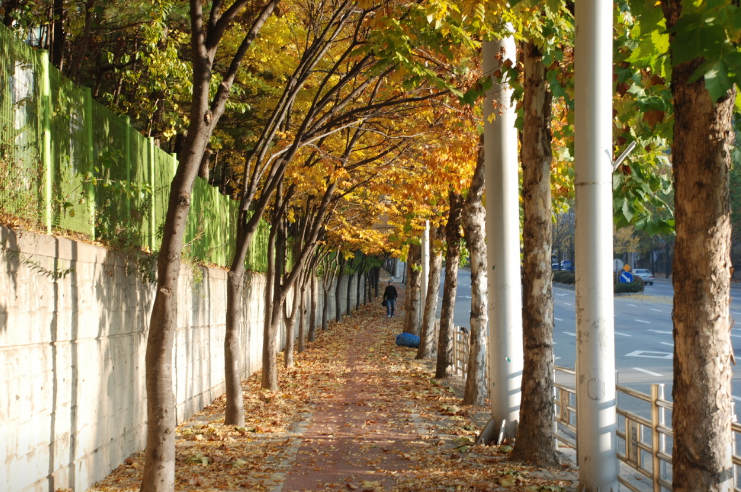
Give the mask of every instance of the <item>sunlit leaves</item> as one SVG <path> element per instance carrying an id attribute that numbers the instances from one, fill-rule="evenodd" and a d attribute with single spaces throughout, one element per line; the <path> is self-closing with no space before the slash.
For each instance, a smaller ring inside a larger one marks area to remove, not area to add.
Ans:
<path id="1" fill-rule="evenodd" d="M 630 37 L 636 41 L 630 46 L 631 54 L 628 61 L 639 66 L 650 69 L 663 77 L 668 77 L 670 69 L 665 65 L 668 61 L 669 41 L 669 33 L 673 36 L 671 47 L 671 61 L 675 65 L 696 60 L 702 61 L 689 82 L 704 78 L 705 86 L 714 101 L 723 97 L 734 84 L 741 82 L 741 56 L 739 52 L 739 41 L 741 37 L 741 9 L 732 2 L 721 1 L 699 2 L 683 2 L 682 15 L 667 33 L 660 4 L 651 0 L 633 0 L 628 2 L 623 16 L 633 27 Z"/>

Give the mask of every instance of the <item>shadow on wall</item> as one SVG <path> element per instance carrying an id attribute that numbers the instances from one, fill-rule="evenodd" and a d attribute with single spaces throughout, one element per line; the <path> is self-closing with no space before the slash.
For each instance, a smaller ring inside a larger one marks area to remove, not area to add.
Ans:
<path id="1" fill-rule="evenodd" d="M 155 290 L 139 273 L 139 265 L 129 264 L 124 256 L 90 244 L 29 233 L 18 235 L 0 226 L 0 349 L 0 362 L 6 370 L 0 370 L 0 431 L 6 444 L 0 446 L 0 489 L 9 484 L 8 490 L 84 490 L 93 482 L 105 476 L 131 453 L 144 448 L 146 436 L 145 352 L 147 333 Z M 185 271 L 179 298 L 178 339 L 175 363 L 179 419 L 198 411 L 224 389 L 223 347 L 225 314 L 226 273 L 219 269 L 203 269 L 203 280 L 192 285 Z M 265 310 L 265 275 L 250 273 L 246 276 L 240 332 L 244 378 L 260 368 Z M 347 306 L 346 283 L 342 283 L 341 299 L 327 298 L 331 308 Z M 316 314 L 321 320 L 321 307 Z"/>
<path id="2" fill-rule="evenodd" d="M 0 335 L 7 331 L 8 327 L 8 311 L 10 305 L 15 305 L 18 301 L 18 273 L 21 263 L 18 243 L 15 231 L 0 226 L 0 247 L 2 255 L 5 259 L 3 263 L 5 270 L 5 274 L 1 276 L 10 280 L 11 285 L 4 285 L 0 282 L 0 292 L 4 293 L 2 298 L 0 298 Z M 11 302 L 10 296 L 15 297 Z"/>
<path id="3" fill-rule="evenodd" d="M 81 333 L 80 343 L 87 347 L 82 353 L 95 354 L 94 363 L 79 381 L 80 402 L 95 402 L 95 405 L 83 403 L 78 413 L 89 416 L 83 422 L 97 422 L 97 428 L 79 429 L 89 440 L 77 467 L 88 468 L 84 481 L 79 482 L 78 488 L 103 477 L 135 449 L 143 449 L 146 417 L 146 400 L 144 391 L 146 335 L 152 303 L 153 284 L 147 282 L 147 268 L 117 252 L 107 251 L 94 261 L 79 265 L 85 273 L 83 284 L 95 300 L 95 306 L 84 305 L 83 317 L 89 319 L 91 332 Z M 88 394 L 85 388 L 97 388 L 97 394 Z M 97 378 L 95 386 L 88 379 Z"/>
<path id="4" fill-rule="evenodd" d="M 20 249 L 18 245 L 18 238 L 15 231 L 0 226 L 0 248 L 2 248 L 2 252 L 6 259 L 4 263 L 6 272 L 8 277 L 12 283 L 12 289 L 4 288 L 0 290 L 9 295 L 15 295 L 17 300 L 18 292 L 18 271 L 21 266 L 21 260 Z M 7 329 L 7 320 L 0 325 L 0 333 L 3 329 Z M 5 304 L 0 312 L 7 313 L 8 304 Z"/>
<path id="5" fill-rule="evenodd" d="M 214 368 L 214 362 L 222 359 L 217 348 L 223 344 L 223 330 L 219 330 L 218 335 L 221 342 L 211 346 L 211 329 L 214 324 L 213 313 L 209 308 L 211 287 L 211 279 L 208 268 L 193 265 L 188 275 L 180 275 L 179 288 L 185 291 L 181 296 L 190 300 L 185 309 L 185 319 L 179 318 L 178 328 L 175 341 L 175 364 L 173 368 L 177 373 L 173 374 L 176 387 L 176 399 L 178 407 L 176 413 L 176 422 L 180 422 L 210 403 L 214 377 L 212 375 L 213 370 L 218 370 L 218 364 Z M 215 379 L 220 380 L 218 373 Z"/>

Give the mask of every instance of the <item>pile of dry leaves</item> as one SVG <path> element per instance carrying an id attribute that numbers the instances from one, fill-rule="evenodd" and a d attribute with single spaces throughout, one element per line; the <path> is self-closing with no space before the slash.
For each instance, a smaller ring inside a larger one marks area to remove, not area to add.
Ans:
<path id="1" fill-rule="evenodd" d="M 433 365 L 428 361 L 414 360 L 415 350 L 396 346 L 394 342 L 402 318 L 386 318 L 373 303 L 319 334 L 316 342 L 309 344 L 306 352 L 296 355 L 295 368 L 279 370 L 280 392 L 261 391 L 259 373 L 244 382 L 245 427 L 224 426 L 224 402 L 223 397 L 179 426 L 177 432 L 176 490 L 280 491 L 287 476 L 305 456 L 297 450 L 308 443 L 302 436 L 308 419 L 348 394 L 344 389 L 350 378 L 362 377 L 365 385 L 373 390 L 380 412 L 411 412 L 402 415 L 414 416 L 415 440 L 404 450 L 383 449 L 384 453 L 399 453 L 407 463 L 404 469 L 372 470 L 386 480 L 353 482 L 338 476 L 336 481 L 325 483 L 326 490 L 355 490 L 372 491 L 388 489 L 390 476 L 397 491 L 483 491 L 506 490 L 551 491 L 575 489 L 575 474 L 568 466 L 546 470 L 508 461 L 508 446 L 474 446 L 474 439 L 486 419 L 486 408 L 460 407 L 460 382 L 443 382 L 433 379 Z M 144 453 L 135 453 L 105 479 L 91 488 L 90 492 L 137 491 L 140 484 Z M 395 425 L 412 426 L 411 418 L 394 418 Z M 352 375 L 348 367 L 348 360 L 354 361 Z M 310 448 L 316 454 L 322 449 Z"/>

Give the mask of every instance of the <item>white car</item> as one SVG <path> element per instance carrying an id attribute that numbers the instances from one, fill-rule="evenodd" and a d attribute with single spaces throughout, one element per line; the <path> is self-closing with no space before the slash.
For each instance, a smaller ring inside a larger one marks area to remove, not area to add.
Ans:
<path id="1" fill-rule="evenodd" d="M 654 277 L 650 270 L 646 269 L 634 269 L 633 271 L 634 275 L 639 277 L 643 280 L 645 284 L 653 285 Z"/>

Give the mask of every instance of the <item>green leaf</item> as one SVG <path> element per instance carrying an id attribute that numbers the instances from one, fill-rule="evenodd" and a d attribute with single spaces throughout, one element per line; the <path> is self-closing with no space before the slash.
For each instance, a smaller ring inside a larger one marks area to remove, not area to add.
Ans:
<path id="1" fill-rule="evenodd" d="M 663 24 L 664 17 L 661 7 L 653 0 L 629 0 L 629 5 L 631 13 L 640 19 L 640 27 L 642 33 L 647 33 L 659 29 Z"/>
<path id="2" fill-rule="evenodd" d="M 700 76 L 704 76 L 705 87 L 714 102 L 725 96 L 729 89 L 733 88 L 733 83 L 729 77 L 727 70 L 723 63 L 719 62 L 714 64 L 704 73 L 699 73 L 704 66 L 702 66 L 691 76 L 690 83 L 691 83 L 698 79 Z"/>
<path id="3" fill-rule="evenodd" d="M 688 82 L 693 83 L 701 77 L 704 77 L 705 86 L 711 96 L 714 102 L 726 95 L 727 91 L 731 89 L 734 83 L 741 84 L 741 55 L 738 51 L 726 49 L 720 52 L 716 58 L 708 60 L 695 70 Z"/>
<path id="4" fill-rule="evenodd" d="M 624 200 L 621 209 L 623 214 L 626 220 L 629 222 L 633 219 L 634 214 L 634 210 L 632 206 L 628 200 L 626 200 L 628 199 Z"/>
<path id="5" fill-rule="evenodd" d="M 672 45 L 672 62 L 675 66 L 681 63 L 693 60 L 706 54 L 720 51 L 722 45 L 726 40 L 724 27 L 716 24 L 710 19 L 705 19 L 698 12 L 680 18 L 671 30 L 675 35 Z"/>

